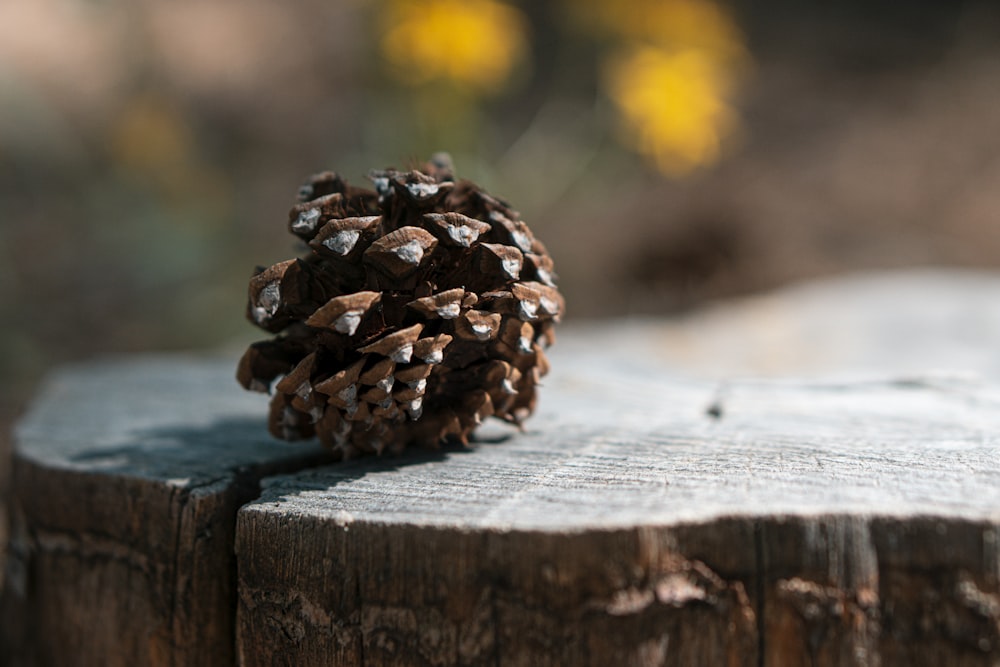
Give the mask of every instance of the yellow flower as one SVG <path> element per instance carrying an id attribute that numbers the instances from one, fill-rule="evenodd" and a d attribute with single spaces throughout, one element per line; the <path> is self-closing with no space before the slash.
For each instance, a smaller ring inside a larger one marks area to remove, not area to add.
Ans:
<path id="1" fill-rule="evenodd" d="M 607 71 L 606 81 L 610 96 L 621 113 L 626 141 L 666 174 L 681 175 L 694 169 L 712 164 L 719 156 L 722 138 L 731 130 L 735 122 L 735 114 L 725 101 L 731 85 L 728 71 L 713 58 L 696 49 L 674 52 L 654 47 L 640 47 L 612 61 Z"/>
<path id="2" fill-rule="evenodd" d="M 150 173 L 161 173 L 177 169 L 187 164 L 193 151 L 194 140 L 190 129 L 182 117 L 166 98 L 150 94 L 143 94 L 129 99 L 121 115 L 113 127 L 111 147 L 114 159 L 126 169 Z"/>
<path id="3" fill-rule="evenodd" d="M 404 83 L 418 85 L 439 79 L 481 92 L 493 91 L 506 82 L 515 64 L 523 57 L 526 50 L 526 23 L 522 14 L 511 6 L 492 0 L 391 0 L 386 6 L 381 47 L 383 55 L 392 66 L 394 75 Z"/>
<path id="4" fill-rule="evenodd" d="M 156 93 L 142 93 L 127 100 L 121 114 L 110 127 L 109 146 L 111 160 L 124 172 L 147 185 L 166 201 L 186 206 L 193 203 L 205 210 L 212 208 L 217 212 L 226 210 L 229 198 L 228 181 L 223 174 L 201 158 L 193 129 L 168 96 Z M 218 213 L 212 221 L 222 221 L 222 214 Z"/>
<path id="5" fill-rule="evenodd" d="M 737 114 L 730 104 L 735 82 L 744 71 L 748 57 L 739 28 L 723 7 L 712 0 L 622 0 L 612 3 L 600 0 L 568 0 L 567 9 L 578 24 L 590 31 L 620 43 L 620 55 L 606 67 L 605 87 L 620 112 L 625 141 L 667 174 L 678 175 L 712 164 L 720 155 L 722 142 L 737 123 Z"/>
<path id="6" fill-rule="evenodd" d="M 725 9 L 711 0 L 619 0 L 613 3 L 602 0 L 569 0 L 567 8 L 575 20 L 591 32 L 611 36 L 631 42 L 640 42 L 678 50 L 696 49 L 711 54 L 717 60 L 741 61 L 746 54 L 740 29 Z"/>

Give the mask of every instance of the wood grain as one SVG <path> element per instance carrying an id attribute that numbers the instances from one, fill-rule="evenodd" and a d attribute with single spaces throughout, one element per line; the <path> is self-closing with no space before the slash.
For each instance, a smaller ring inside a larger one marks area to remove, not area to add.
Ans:
<path id="1" fill-rule="evenodd" d="M 1000 278 L 992 275 L 925 272 L 809 285 L 700 313 L 680 322 L 651 320 L 563 327 L 538 409 L 523 433 L 490 423 L 473 446 L 327 465 L 315 445 L 276 443 L 264 433 L 265 397 L 242 393 L 232 379 L 234 360 L 163 357 L 86 365 L 56 375 L 17 434 L 12 509 L 12 542 L 0 612 L 0 661 L 13 664 L 578 665 L 999 665 L 1000 655 L 1000 365 L 994 342 L 1000 338 Z"/>
<path id="2" fill-rule="evenodd" d="M 744 664 L 793 665 L 946 664 L 992 664 L 1000 659 L 997 524 L 1000 514 L 1000 396 L 992 385 L 968 381 L 916 380 L 809 382 L 747 381 L 729 383 L 721 399 L 716 387 L 657 374 L 618 373 L 596 361 L 575 369 L 567 361 L 547 384 L 545 406 L 528 432 L 465 451 L 343 464 L 266 480 L 261 498 L 240 509 L 237 534 L 240 598 L 239 645 L 244 665 L 270 664 L 276 656 L 297 664 L 321 664 L 327 655 L 341 656 L 334 664 L 594 664 Z"/>

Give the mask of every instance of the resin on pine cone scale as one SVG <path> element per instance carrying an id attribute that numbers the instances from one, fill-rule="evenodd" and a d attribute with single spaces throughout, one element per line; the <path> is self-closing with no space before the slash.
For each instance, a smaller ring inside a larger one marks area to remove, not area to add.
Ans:
<path id="1" fill-rule="evenodd" d="M 247 389 L 273 393 L 268 427 L 274 436 L 290 440 L 316 436 L 346 457 L 367 452 L 397 451 L 411 443 L 433 446 L 448 438 L 464 442 L 482 420 L 490 415 L 518 425 L 534 411 L 538 381 L 549 369 L 542 348 L 554 342 L 552 328 L 565 306 L 555 286 L 552 259 L 512 208 L 467 181 L 454 181 L 447 159 L 438 158 L 417 171 L 372 171 L 375 191 L 352 187 L 331 171 L 316 175 L 300 191 L 300 202 L 289 212 L 289 231 L 308 244 L 311 254 L 260 270 L 250 281 L 247 316 L 253 323 L 278 337 L 252 344 L 239 363 L 237 379 Z"/>

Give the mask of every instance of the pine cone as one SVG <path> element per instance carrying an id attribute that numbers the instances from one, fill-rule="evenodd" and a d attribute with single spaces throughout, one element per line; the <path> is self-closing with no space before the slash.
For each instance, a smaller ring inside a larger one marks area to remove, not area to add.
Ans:
<path id="1" fill-rule="evenodd" d="M 411 442 L 431 447 L 451 438 L 467 444 L 470 433 L 488 415 L 519 425 L 534 411 L 537 384 L 549 367 L 542 348 L 554 342 L 552 327 L 564 310 L 564 302 L 554 283 L 552 260 L 515 211 L 468 181 L 454 181 L 448 156 L 437 156 L 419 171 L 371 171 L 375 191 L 352 187 L 333 172 L 320 173 L 299 190 L 299 203 L 289 212 L 289 231 L 307 243 L 312 254 L 259 270 L 249 283 L 248 319 L 277 338 L 252 344 L 239 363 L 237 378 L 246 389 L 268 392 L 275 380 L 268 427 L 275 437 L 291 440 L 315 436 L 347 458 L 359 453 L 398 451 Z"/>

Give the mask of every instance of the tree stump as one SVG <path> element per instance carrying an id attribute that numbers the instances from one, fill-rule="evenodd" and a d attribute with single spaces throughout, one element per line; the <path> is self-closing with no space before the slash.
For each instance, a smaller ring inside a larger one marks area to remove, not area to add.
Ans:
<path id="1" fill-rule="evenodd" d="M 540 410 L 521 433 L 490 424 L 470 450 L 455 448 L 324 465 L 316 445 L 276 443 L 264 434 L 264 399 L 234 389 L 231 361 L 164 358 L 85 366 L 56 376 L 18 432 L 12 513 L 14 529 L 0 634 L 13 664 L 469 665 L 997 665 L 1000 658 L 1000 396 L 994 341 L 1000 339 L 1000 319 L 990 310 L 1000 294 L 1000 278 L 973 274 L 916 274 L 801 288 L 673 323 L 653 321 L 564 328 L 541 397 Z M 792 368 L 800 377 L 760 377 Z"/>
<path id="2" fill-rule="evenodd" d="M 261 477 L 330 460 L 315 443 L 291 447 L 270 438 L 262 427 L 259 399 L 232 389 L 233 361 L 165 356 L 83 365 L 62 371 L 51 378 L 34 407 L 16 431 L 10 510 L 11 536 L 0 617 L 0 663 L 18 665 L 222 665 L 234 663 L 235 585 L 234 531 L 237 508 L 257 496 Z"/>

